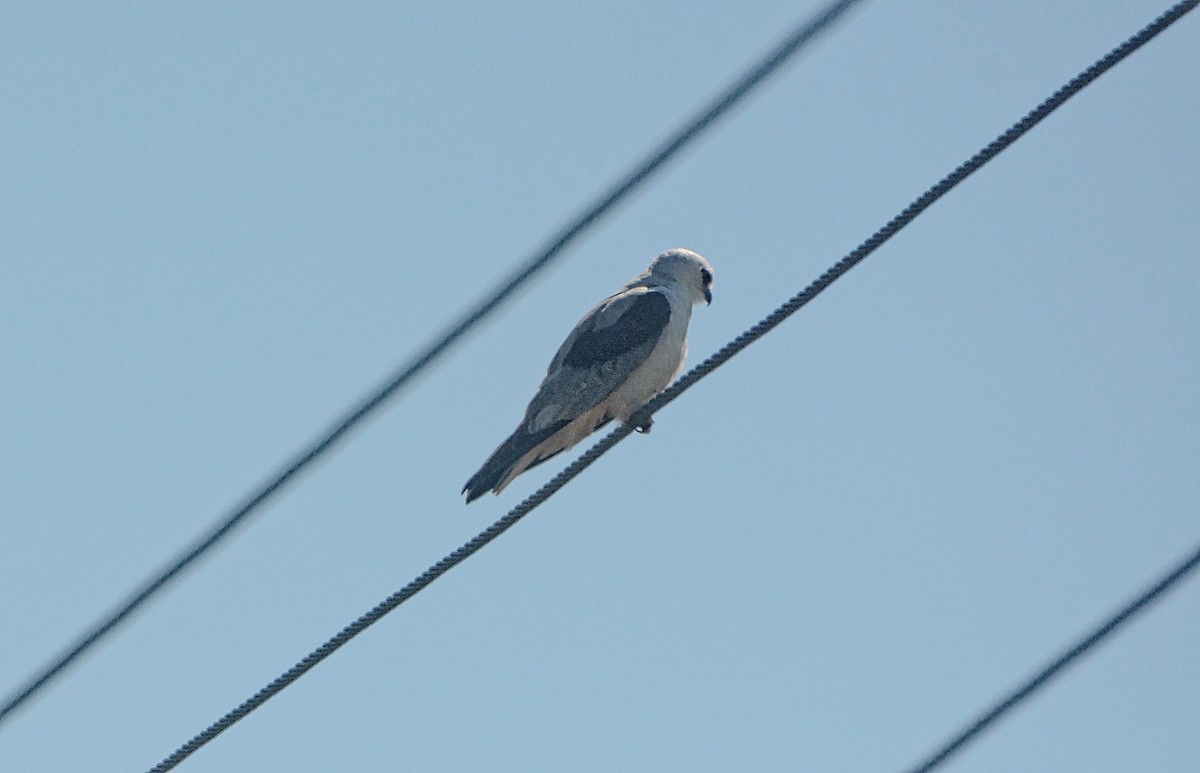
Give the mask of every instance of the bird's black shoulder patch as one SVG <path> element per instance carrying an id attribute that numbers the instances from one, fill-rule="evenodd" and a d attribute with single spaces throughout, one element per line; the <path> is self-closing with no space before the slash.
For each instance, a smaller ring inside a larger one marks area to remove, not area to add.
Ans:
<path id="1" fill-rule="evenodd" d="M 639 295 L 613 324 L 594 330 L 595 318 L 591 327 L 582 331 L 562 361 L 565 366 L 573 368 L 587 368 L 599 363 L 611 361 L 645 343 L 652 340 L 657 342 L 669 322 L 671 310 L 667 297 L 660 292 L 650 291 Z"/>

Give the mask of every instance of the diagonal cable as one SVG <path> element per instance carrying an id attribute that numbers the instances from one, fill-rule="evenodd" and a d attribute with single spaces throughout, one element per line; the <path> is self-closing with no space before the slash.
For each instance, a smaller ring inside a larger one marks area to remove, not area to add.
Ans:
<path id="1" fill-rule="evenodd" d="M 917 766 L 910 769 L 912 773 L 927 773 L 940 766 L 969 743 L 974 740 L 1005 714 L 1030 697 L 1075 661 L 1153 603 L 1184 579 L 1200 565 L 1200 548 L 1169 570 L 1152 586 L 1017 688 L 996 703 Z"/>
<path id="2" fill-rule="evenodd" d="M 628 424 L 619 426 L 503 517 L 367 612 L 259 691 L 204 730 L 151 769 L 150 773 L 165 773 L 308 672 L 325 658 L 516 524 L 633 431 L 632 427 L 641 423 L 693 385 L 781 323 L 915 219 L 922 212 L 1047 117 L 1062 104 L 1195 7 L 1200 0 L 1184 0 L 1067 83 L 1027 115 L 907 206 L 904 210 L 791 299 L 675 382 L 671 387 L 645 405 Z"/>
<path id="3" fill-rule="evenodd" d="M 297 453 L 204 535 L 177 556 L 151 579 L 129 596 L 46 667 L 13 691 L 0 708 L 0 723 L 127 618 L 189 566 L 228 535 L 304 470 L 343 439 L 358 424 L 457 342 L 467 332 L 493 312 L 531 278 L 561 256 L 564 248 L 596 223 L 620 201 L 642 185 L 683 149 L 861 0 L 840 0 L 830 3 L 800 26 L 705 108 L 574 219 L 475 308 L 467 312 L 429 346 L 401 367 L 385 384 L 366 397 L 304 449 Z"/>

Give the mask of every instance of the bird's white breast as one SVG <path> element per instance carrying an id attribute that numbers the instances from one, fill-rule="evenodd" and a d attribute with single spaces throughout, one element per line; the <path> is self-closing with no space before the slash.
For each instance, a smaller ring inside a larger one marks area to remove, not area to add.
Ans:
<path id="1" fill-rule="evenodd" d="M 665 389 L 681 370 L 686 352 L 686 339 L 692 305 L 689 298 L 684 298 L 680 292 L 672 292 L 672 287 L 655 288 L 667 297 L 671 307 L 670 319 L 656 346 L 647 359 L 610 398 L 609 412 L 624 423 L 634 412 L 653 397 Z"/>

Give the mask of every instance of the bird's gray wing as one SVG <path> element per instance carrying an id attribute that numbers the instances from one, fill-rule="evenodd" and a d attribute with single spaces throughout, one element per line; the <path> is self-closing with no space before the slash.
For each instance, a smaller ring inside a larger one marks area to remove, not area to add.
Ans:
<path id="1" fill-rule="evenodd" d="M 616 390 L 644 363 L 656 346 L 670 320 L 671 308 L 667 296 L 652 289 L 637 288 L 617 294 L 601 304 L 583 319 L 558 351 L 538 392 L 527 409 L 525 426 L 528 430 L 537 431 L 564 420 L 568 420 L 597 405 Z"/>

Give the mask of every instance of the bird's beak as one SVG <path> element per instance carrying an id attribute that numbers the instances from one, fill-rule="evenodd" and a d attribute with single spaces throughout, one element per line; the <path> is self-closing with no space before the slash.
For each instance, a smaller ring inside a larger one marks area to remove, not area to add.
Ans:
<path id="1" fill-rule="evenodd" d="M 712 299 L 712 294 L 711 289 L 705 288 L 704 293 L 704 297 L 707 305 L 711 305 Z"/>

